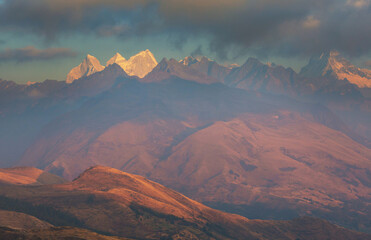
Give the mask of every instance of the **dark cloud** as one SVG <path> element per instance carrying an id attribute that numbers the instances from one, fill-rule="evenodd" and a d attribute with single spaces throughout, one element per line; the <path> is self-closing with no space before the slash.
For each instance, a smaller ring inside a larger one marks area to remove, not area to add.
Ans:
<path id="1" fill-rule="evenodd" d="M 4 3 L 0 5 L 0 29 L 4 31 L 12 31 L 24 33 L 31 33 L 40 35 L 50 41 L 55 40 L 55 38 L 62 34 L 81 33 L 88 33 L 92 32 L 102 36 L 121 35 L 129 31 L 128 27 L 135 25 L 143 25 L 146 18 L 145 14 L 147 7 L 147 1 L 133 0 L 120 1 L 108 0 L 49 0 L 4 0 Z"/>
<path id="2" fill-rule="evenodd" d="M 29 46 L 24 48 L 10 49 L 6 49 L 2 51 L 0 51 L 0 62 L 6 62 L 10 61 L 21 62 L 26 62 L 38 60 L 48 60 L 61 58 L 72 57 L 76 56 L 76 52 L 66 48 L 59 48 L 37 49 L 33 46 Z"/>
<path id="3" fill-rule="evenodd" d="M 12 31 L 27 32 L 43 36 L 47 40 L 52 41 L 61 35 L 81 33 L 92 33 L 102 36 L 116 36 L 120 38 L 143 37 L 155 35 L 168 35 L 171 43 L 180 48 L 183 43 L 200 37 L 209 41 L 209 50 L 218 54 L 220 58 L 230 57 L 232 51 L 234 56 L 252 52 L 259 56 L 273 55 L 280 56 L 309 55 L 329 50 L 336 49 L 351 56 L 370 54 L 371 33 L 369 25 L 371 21 L 371 11 L 370 0 L 221 0 L 189 0 L 185 1 L 173 0 L 35 0 L 6 0 L 0 6 L 0 31 Z"/>

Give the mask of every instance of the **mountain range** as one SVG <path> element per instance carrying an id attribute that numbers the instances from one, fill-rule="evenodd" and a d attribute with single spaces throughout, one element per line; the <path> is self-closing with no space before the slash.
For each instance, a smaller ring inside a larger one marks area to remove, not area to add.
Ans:
<path id="1" fill-rule="evenodd" d="M 97 59 L 89 55 L 67 78 L 65 82 L 49 80 L 28 85 L 23 85 L 4 80 L 0 80 L 0 139 L 1 167 L 33 166 L 72 180 L 87 168 L 96 165 L 105 165 L 133 174 L 137 174 L 164 185 L 207 205 L 251 218 L 272 219 L 290 219 L 301 216 L 321 217 L 343 226 L 371 233 L 371 197 L 371 100 L 367 94 L 370 78 L 366 70 L 357 68 L 334 52 L 325 53 L 318 58 L 312 58 L 300 73 L 280 65 L 265 64 L 254 58 L 248 59 L 243 65 L 224 66 L 205 57 L 198 58 L 188 57 L 182 60 L 164 59 L 158 63 L 152 54 L 146 50 L 126 60 L 118 53 L 102 67 Z M 35 180 L 26 175 L 17 184 L 30 184 L 39 187 L 47 177 Z M 8 182 L 16 177 L 8 173 Z M 38 176 L 35 170 L 32 176 Z"/>
<path id="2" fill-rule="evenodd" d="M 68 74 L 66 79 L 66 83 L 72 83 L 74 80 L 89 76 L 95 73 L 103 71 L 107 67 L 113 64 L 117 64 L 130 76 L 136 76 L 142 78 L 152 71 L 158 64 L 155 58 L 151 52 L 147 49 L 131 57 L 127 61 L 120 53 L 116 53 L 111 59 L 107 61 L 106 66 L 102 66 L 97 58 L 88 54 L 82 63 L 71 70 Z"/>

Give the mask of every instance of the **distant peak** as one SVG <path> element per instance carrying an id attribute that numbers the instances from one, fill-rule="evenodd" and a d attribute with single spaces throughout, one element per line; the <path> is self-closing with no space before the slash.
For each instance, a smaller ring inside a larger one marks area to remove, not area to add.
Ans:
<path id="1" fill-rule="evenodd" d="M 214 61 L 204 56 L 192 57 L 194 56 L 188 56 L 178 62 L 186 66 L 190 66 L 197 63 L 207 63 L 212 62 Z"/>
<path id="2" fill-rule="evenodd" d="M 149 49 L 145 49 L 147 50 L 142 51 L 135 55 L 130 58 L 129 61 L 139 57 L 149 58 L 149 60 L 153 62 L 153 64 L 157 65 L 158 63 L 153 54 Z"/>
<path id="3" fill-rule="evenodd" d="M 72 69 L 68 74 L 66 80 L 67 83 L 71 83 L 76 80 L 84 76 L 88 76 L 94 73 L 102 71 L 105 67 L 100 64 L 99 60 L 95 57 L 89 54 L 88 53 L 85 59 L 84 59 L 82 63 Z"/>
<path id="4" fill-rule="evenodd" d="M 125 59 L 121 54 L 117 52 L 114 56 L 116 58 L 120 58 Z"/>
<path id="5" fill-rule="evenodd" d="M 341 57 L 341 53 L 335 50 L 330 50 L 332 51 L 327 51 L 323 52 L 318 56 L 312 56 L 310 60 L 311 61 L 323 61 L 325 62 L 330 60 L 331 59 L 337 59 Z"/>
<path id="6" fill-rule="evenodd" d="M 167 59 L 168 58 L 163 58 L 160 63 L 156 66 L 155 71 L 160 72 L 164 72 L 173 73 L 178 71 L 182 71 L 188 66 L 183 65 L 182 61 L 179 61 L 173 58 Z"/>
<path id="7" fill-rule="evenodd" d="M 111 65 L 115 63 L 122 67 L 123 67 L 122 64 L 124 64 L 126 60 L 121 54 L 117 52 L 112 58 L 107 61 L 106 66 L 107 66 Z"/>
<path id="8" fill-rule="evenodd" d="M 100 65 L 100 62 L 96 57 L 91 55 L 87 55 L 86 59 L 87 59 L 93 64 Z"/>
<path id="9" fill-rule="evenodd" d="M 186 66 L 190 66 L 194 64 L 199 62 L 200 61 L 195 58 L 191 56 L 188 56 L 183 59 L 178 62 Z"/>
<path id="10" fill-rule="evenodd" d="M 85 57 L 84 62 L 86 62 L 93 65 L 100 65 L 100 63 L 98 59 L 96 57 L 89 54 L 87 54 L 86 59 Z"/>
<path id="11" fill-rule="evenodd" d="M 173 58 L 169 58 L 171 59 L 167 60 L 167 65 L 170 66 L 182 66 L 182 64 L 175 59 Z"/>
<path id="12" fill-rule="evenodd" d="M 341 56 L 340 52 L 339 52 L 335 50 L 330 50 L 332 51 L 326 51 L 321 53 L 319 56 L 317 55 L 311 57 L 309 62 L 310 64 L 321 63 L 323 67 L 324 66 L 327 64 L 332 64 L 336 62 L 341 61 L 343 62 L 347 60 Z"/>
<path id="13" fill-rule="evenodd" d="M 174 64 L 178 64 L 178 61 L 176 59 L 172 58 L 168 60 L 168 62 Z"/>
<path id="14" fill-rule="evenodd" d="M 197 57 L 196 59 L 201 62 L 212 62 L 213 60 L 209 58 L 208 58 L 205 56 L 200 56 L 202 57 Z"/>
<path id="15" fill-rule="evenodd" d="M 156 67 L 155 69 L 159 71 L 165 71 L 169 66 L 170 64 L 171 66 L 171 62 L 169 62 L 173 59 L 168 60 L 165 56 Z"/>
<path id="16" fill-rule="evenodd" d="M 92 55 L 88 54 L 86 56 L 86 59 L 93 59 L 91 58 L 95 59 L 97 58 Z"/>
<path id="17" fill-rule="evenodd" d="M 247 61 L 245 62 L 244 66 L 255 65 L 263 65 L 263 63 L 261 62 L 256 58 L 249 57 Z"/>
<path id="18" fill-rule="evenodd" d="M 133 56 L 142 55 L 153 55 L 151 51 L 149 49 L 145 49 L 147 50 L 141 51 L 135 55 Z"/>
<path id="19" fill-rule="evenodd" d="M 315 56 L 311 57 L 308 64 L 302 68 L 300 74 L 305 77 L 331 77 L 340 80 L 346 80 L 351 83 L 356 85 L 361 88 L 366 87 L 371 87 L 371 74 L 367 70 L 361 69 L 357 67 L 352 64 L 337 51 L 333 50 L 324 52 L 319 56 Z"/>
<path id="20" fill-rule="evenodd" d="M 111 64 L 116 64 L 120 66 L 129 76 L 136 76 L 140 78 L 142 78 L 145 76 L 154 69 L 157 65 L 158 64 L 153 54 L 147 49 L 145 50 L 140 52 L 126 60 L 121 54 L 117 53 L 109 60 L 107 61 L 106 66 L 113 65 Z"/>
<path id="21" fill-rule="evenodd" d="M 168 60 L 165 56 L 160 62 L 159 64 L 163 64 L 168 62 Z"/>

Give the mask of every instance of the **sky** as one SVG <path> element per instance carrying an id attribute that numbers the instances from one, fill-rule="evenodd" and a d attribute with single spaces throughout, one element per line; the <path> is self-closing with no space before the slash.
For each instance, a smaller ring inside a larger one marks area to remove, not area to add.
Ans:
<path id="1" fill-rule="evenodd" d="M 24 0 L 0 0 L 0 78 L 23 83 L 48 79 L 64 80 L 69 70 L 80 63 L 88 53 L 97 57 L 103 64 L 118 51 L 126 58 L 148 48 L 159 62 L 163 57 L 181 59 L 189 55 L 197 56 L 204 55 L 223 64 L 236 63 L 243 64 L 248 57 L 255 57 L 264 62 L 274 62 L 299 71 L 307 62 L 310 57 L 325 51 L 335 50 L 340 52 L 358 66 L 371 68 L 371 0 L 186 0 Z"/>

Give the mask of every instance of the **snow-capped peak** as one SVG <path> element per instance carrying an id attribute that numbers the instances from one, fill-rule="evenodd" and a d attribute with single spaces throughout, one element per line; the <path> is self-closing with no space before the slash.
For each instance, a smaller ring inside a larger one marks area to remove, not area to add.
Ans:
<path id="1" fill-rule="evenodd" d="M 151 51 L 147 49 L 144 51 L 142 51 L 135 55 L 130 58 L 129 61 L 131 60 L 132 61 L 137 58 L 143 58 L 148 61 L 147 63 L 155 64 L 154 68 L 158 63 Z"/>
<path id="2" fill-rule="evenodd" d="M 122 64 L 119 64 L 129 76 L 137 76 L 141 78 L 145 76 L 154 69 L 157 65 L 158 64 L 153 54 L 147 49 L 147 50 L 139 52 L 139 53 L 133 56 L 128 60 L 122 62 Z"/>
<path id="3" fill-rule="evenodd" d="M 116 53 L 111 59 L 107 61 L 106 66 L 107 66 L 111 65 L 115 63 L 122 67 L 123 68 L 125 64 L 126 60 L 127 61 L 120 53 Z"/>
<path id="4" fill-rule="evenodd" d="M 98 67 L 102 67 L 102 66 L 97 58 L 89 54 L 88 53 L 82 64 L 85 64 L 89 66 Z"/>
<path id="5" fill-rule="evenodd" d="M 100 64 L 99 60 L 95 57 L 89 54 L 88 54 L 81 64 L 80 64 L 71 70 L 67 76 L 66 81 L 67 83 L 71 83 L 75 80 L 80 78 L 84 76 L 88 76 L 94 73 L 102 71 L 105 67 Z"/>
<path id="6" fill-rule="evenodd" d="M 309 62 L 306 66 L 302 68 L 300 74 L 306 77 L 334 77 L 339 80 L 346 80 L 356 85 L 361 88 L 371 88 L 371 74 L 369 70 L 365 69 L 361 69 L 353 65 L 346 59 L 341 56 L 339 52 L 335 51 L 331 51 L 323 53 L 318 57 L 312 57 Z"/>
<path id="7" fill-rule="evenodd" d="M 158 64 L 153 54 L 147 49 L 133 56 L 127 61 L 120 53 L 116 53 L 111 59 L 107 61 L 106 66 L 114 64 L 118 64 L 128 75 L 133 76 L 137 76 L 142 78 L 152 71 L 154 67 Z M 102 71 L 105 67 L 100 64 L 99 60 L 92 55 L 88 54 L 82 63 L 77 66 L 71 70 L 67 76 L 66 81 L 67 83 L 71 83 L 75 80 L 80 78 L 84 76 L 88 76 L 94 73 Z"/>

